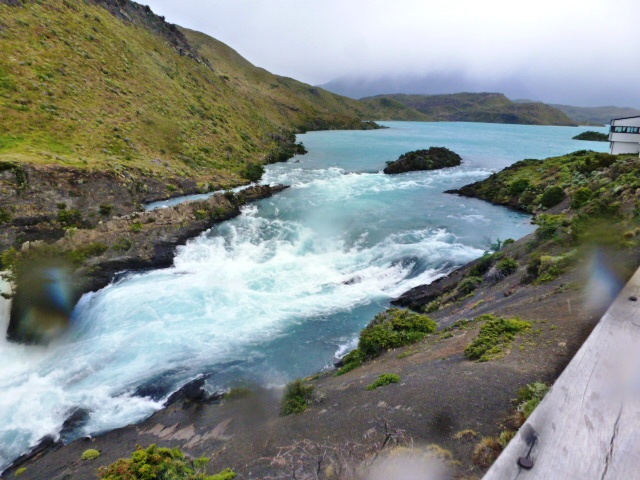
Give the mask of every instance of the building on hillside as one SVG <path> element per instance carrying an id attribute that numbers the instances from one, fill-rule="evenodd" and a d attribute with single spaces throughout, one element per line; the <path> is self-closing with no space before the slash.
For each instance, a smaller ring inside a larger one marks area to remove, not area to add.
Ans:
<path id="1" fill-rule="evenodd" d="M 640 116 L 612 119 L 611 122 L 609 137 L 611 154 L 627 154 L 631 153 L 640 154 Z"/>

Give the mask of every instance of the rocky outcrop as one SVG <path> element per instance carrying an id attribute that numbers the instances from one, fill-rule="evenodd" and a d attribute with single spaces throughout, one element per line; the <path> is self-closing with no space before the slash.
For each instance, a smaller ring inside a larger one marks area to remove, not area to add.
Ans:
<path id="1" fill-rule="evenodd" d="M 382 171 L 386 174 L 397 174 L 411 171 L 432 170 L 456 166 L 460 165 L 462 160 L 459 155 L 444 147 L 430 147 L 432 148 L 413 151 L 403 154 L 396 161 L 388 162 L 386 168 Z"/>
<path id="2" fill-rule="evenodd" d="M 237 194 L 230 192 L 215 194 L 205 200 L 186 202 L 172 207 L 136 213 L 99 222 L 95 228 L 77 229 L 67 229 L 63 237 L 50 245 L 43 241 L 25 242 L 17 255 L 16 286 L 7 336 L 12 341 L 38 342 L 42 336 L 20 326 L 21 310 L 28 301 L 22 301 L 23 293 L 28 298 L 30 292 L 21 291 L 22 280 L 21 275 L 32 274 L 34 266 L 49 262 L 53 259 L 65 261 L 72 272 L 72 279 L 70 304 L 74 305 L 82 294 L 105 287 L 119 271 L 167 267 L 172 264 L 176 247 L 217 223 L 239 215 L 241 206 L 249 202 L 268 197 L 286 188 L 282 185 L 261 185 L 248 188 Z"/>
<path id="3" fill-rule="evenodd" d="M 108 221 L 114 216 L 121 216 L 139 210 L 142 204 L 156 200 L 221 188 L 216 181 L 199 185 L 194 181 L 177 175 L 172 178 L 161 178 L 142 173 L 134 169 L 92 170 L 50 165 L 44 166 L 6 162 L 0 162 L 0 251 L 25 241 L 42 240 L 52 241 L 62 237 L 68 227 L 91 228 Z"/>

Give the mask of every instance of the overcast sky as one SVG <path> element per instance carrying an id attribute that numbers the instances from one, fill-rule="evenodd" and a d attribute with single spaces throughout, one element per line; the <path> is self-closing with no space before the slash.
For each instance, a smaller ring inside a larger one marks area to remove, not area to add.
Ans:
<path id="1" fill-rule="evenodd" d="M 216 0 L 141 0 L 170 22 L 204 32 L 229 45 L 254 64 L 275 73 L 316 85 L 343 77 L 392 77 L 442 75 L 459 75 L 482 86 L 501 85 L 514 91 L 504 93 L 555 103 L 570 103 L 578 105 L 610 105 L 640 107 L 640 0 L 539 0 L 524 2 L 512 0 L 438 0 Z"/>

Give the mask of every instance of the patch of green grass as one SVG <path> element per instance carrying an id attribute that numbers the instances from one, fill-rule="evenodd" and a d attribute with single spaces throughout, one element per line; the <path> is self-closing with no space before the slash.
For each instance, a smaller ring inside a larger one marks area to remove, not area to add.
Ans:
<path id="1" fill-rule="evenodd" d="M 131 454 L 131 458 L 121 458 L 109 466 L 99 468 L 98 475 L 101 480 L 147 480 L 160 479 L 183 480 L 232 480 L 238 475 L 228 468 L 214 475 L 206 475 L 205 470 L 210 458 L 203 457 L 193 460 L 185 455 L 179 448 L 170 448 L 158 447 L 153 443 L 146 449 L 139 446 L 137 450 Z"/>
<path id="2" fill-rule="evenodd" d="M 83 460 L 93 460 L 97 458 L 101 455 L 100 451 L 99 451 L 95 449 L 87 449 L 82 453 L 81 458 Z"/>
<path id="3" fill-rule="evenodd" d="M 551 388 L 548 384 L 540 382 L 535 382 L 525 386 L 518 391 L 517 400 L 517 411 L 522 413 L 524 415 L 525 419 L 529 417 L 533 411 L 539 404 Z"/>
<path id="4" fill-rule="evenodd" d="M 377 380 L 367 386 L 365 390 L 371 391 L 384 386 L 388 385 L 392 383 L 398 383 L 401 381 L 401 377 L 397 374 L 393 373 L 384 373 L 379 376 Z"/>
<path id="5" fill-rule="evenodd" d="M 503 356 L 505 350 L 511 343 L 517 333 L 532 327 L 532 323 L 516 318 L 508 319 L 491 315 L 484 315 L 475 319 L 486 323 L 481 327 L 477 337 L 466 347 L 464 352 L 466 357 L 471 360 L 476 360 L 482 362 L 488 361 Z"/>
<path id="6" fill-rule="evenodd" d="M 287 415 L 301 413 L 306 410 L 313 397 L 313 393 L 316 388 L 312 385 L 306 384 L 303 380 L 297 379 L 287 385 L 281 403 L 281 414 L 286 416 Z"/>

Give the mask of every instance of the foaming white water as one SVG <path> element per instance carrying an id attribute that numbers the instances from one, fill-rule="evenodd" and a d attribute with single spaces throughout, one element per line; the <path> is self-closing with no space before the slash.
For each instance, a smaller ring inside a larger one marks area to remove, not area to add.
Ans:
<path id="1" fill-rule="evenodd" d="M 352 173 L 347 167 L 312 168 L 294 163 L 270 166 L 263 181 L 288 183 L 293 186 L 275 197 L 246 208 L 242 215 L 189 242 L 178 250 L 173 267 L 141 274 L 131 274 L 97 293 L 85 295 L 76 307 L 72 330 L 49 347 L 27 347 L 0 342 L 0 469 L 46 434 L 58 434 L 71 409 L 79 407 L 91 413 L 81 433 L 92 434 L 139 421 L 158 409 L 171 392 L 201 372 L 214 374 L 208 381 L 210 389 L 227 387 L 240 377 L 272 386 L 321 368 L 353 346 L 359 330 L 394 297 L 414 286 L 427 283 L 479 255 L 488 247 L 487 239 L 518 237 L 532 231 L 524 216 L 475 201 L 442 194 L 443 190 L 481 179 L 489 171 L 469 165 L 445 171 L 389 176 L 378 173 Z"/>

